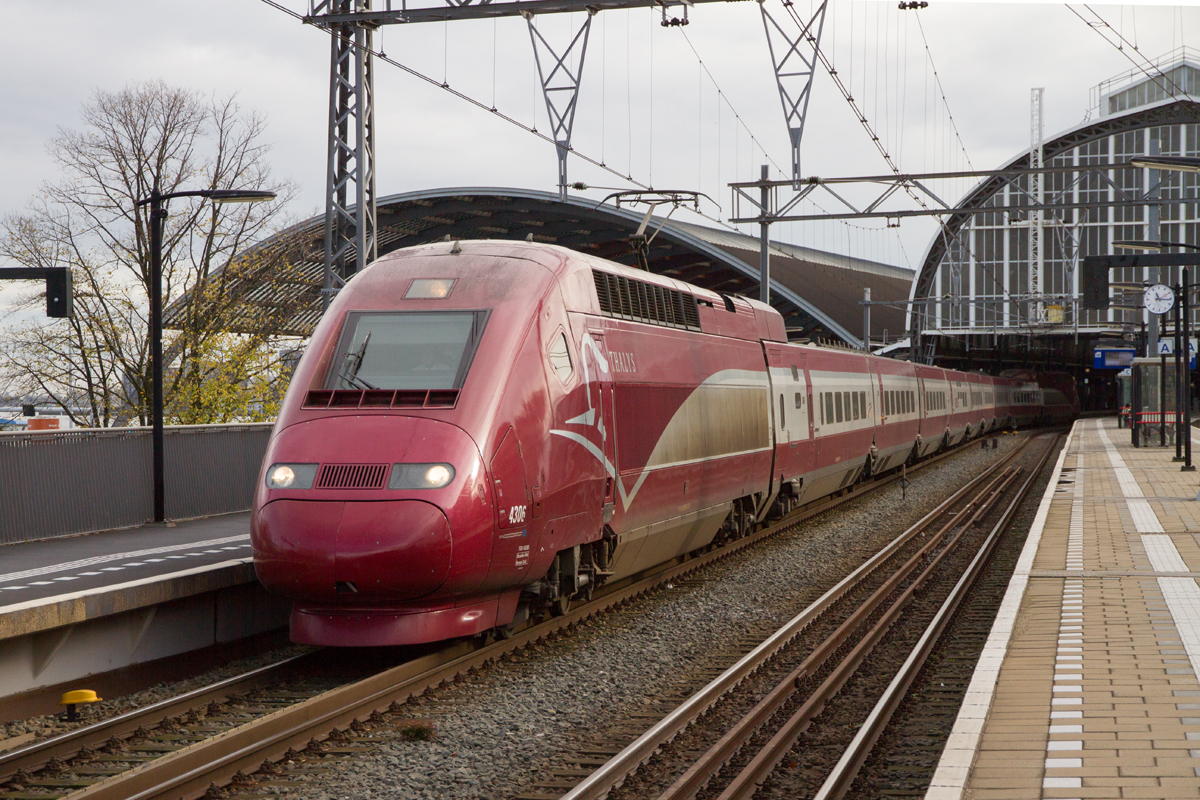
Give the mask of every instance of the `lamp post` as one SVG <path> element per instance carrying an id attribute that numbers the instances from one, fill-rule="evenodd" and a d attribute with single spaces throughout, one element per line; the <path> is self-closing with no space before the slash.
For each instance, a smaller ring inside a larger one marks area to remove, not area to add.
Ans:
<path id="1" fill-rule="evenodd" d="M 186 197 L 201 197 L 217 203 L 249 203 L 273 200 L 276 196 L 275 192 L 256 190 L 226 190 L 214 189 L 161 193 L 156 184 L 148 197 L 137 202 L 137 207 L 150 205 L 150 233 L 151 267 L 149 299 L 150 303 L 150 344 L 152 364 L 152 463 L 154 506 L 154 523 L 165 522 L 164 440 L 163 374 L 162 353 L 162 224 L 168 215 L 164 205 L 171 199 Z"/>
<path id="2" fill-rule="evenodd" d="M 1187 472 L 1195 471 L 1191 455 L 1191 382 L 1192 378 L 1190 336 L 1191 321 L 1190 317 L 1191 291 L 1188 266 L 1182 265 L 1179 285 L 1181 289 L 1177 301 L 1182 322 L 1181 347 L 1186 349 L 1186 380 L 1177 372 L 1176 381 L 1183 380 L 1183 419 L 1181 427 L 1177 426 L 1177 439 L 1182 437 L 1184 465 L 1180 469 Z M 1132 163 L 1139 166 L 1151 166 L 1174 169 L 1182 171 L 1200 171 L 1200 159 L 1169 157 L 1156 157 L 1143 159 L 1133 159 Z M 1114 241 L 1114 247 L 1125 249 L 1162 250 L 1172 246 L 1191 250 L 1200 250 L 1200 246 L 1184 243 L 1155 240 Z M 1176 163 L 1181 162 L 1194 162 L 1195 165 L 1166 167 L 1164 162 Z"/>

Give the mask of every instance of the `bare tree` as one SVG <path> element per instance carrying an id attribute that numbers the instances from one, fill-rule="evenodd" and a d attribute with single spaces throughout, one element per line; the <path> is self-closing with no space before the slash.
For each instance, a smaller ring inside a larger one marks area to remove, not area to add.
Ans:
<path id="1" fill-rule="evenodd" d="M 273 368 L 266 357 L 279 333 L 271 329 L 270 315 L 248 326 L 234 319 L 246 309 L 247 273 L 265 281 L 273 269 L 285 270 L 295 248 L 285 245 L 256 249 L 252 259 L 234 257 L 281 227 L 283 208 L 295 190 L 270 175 L 262 116 L 241 110 L 233 97 L 220 99 L 150 81 L 114 93 L 97 91 L 83 109 L 83 130 L 62 130 L 47 146 L 64 178 L 46 187 L 25 212 L 0 221 L 0 255 L 22 266 L 71 267 L 76 289 L 74 319 L 11 324 L 2 346 L 3 370 L 11 389 L 48 394 L 78 425 L 105 426 L 149 419 L 151 379 L 147 340 L 150 273 L 149 208 L 136 206 L 156 185 L 162 193 L 200 189 L 267 189 L 280 195 L 273 203 L 216 205 L 194 198 L 172 200 L 164 232 L 163 279 L 164 303 L 174 302 L 172 331 L 164 333 L 168 417 L 173 421 L 214 422 L 243 416 L 256 400 L 230 401 L 229 386 L 259 393 Z M 204 383 L 218 375 L 225 384 L 220 403 L 205 401 Z"/>

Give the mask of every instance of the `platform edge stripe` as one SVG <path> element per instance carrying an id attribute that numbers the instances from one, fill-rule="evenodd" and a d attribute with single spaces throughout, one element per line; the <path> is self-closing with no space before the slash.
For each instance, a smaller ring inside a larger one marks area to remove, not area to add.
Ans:
<path id="1" fill-rule="evenodd" d="M 1076 420 L 1062 447 L 997 615 L 981 654 L 948 741 L 962 743 L 957 747 L 949 747 L 944 750 L 925 796 L 926 800 L 961 800 L 978 749 L 984 722 L 990 713 L 999 672 L 1004 660 L 1016 617 L 1028 584 L 1029 575 L 1064 464 L 1082 420 Z"/>
<path id="2" fill-rule="evenodd" d="M 249 540 L 251 536 L 247 533 L 212 539 L 119 553 L 106 554 L 70 562 L 64 562 L 6 574 L 0 574 L 0 583 L 7 583 L 15 580 L 66 571 L 125 558 L 138 558 L 151 555 L 225 544 Z"/>
<path id="3" fill-rule="evenodd" d="M 245 557 L 110 585 L 0 607 L 0 640 L 11 638 L 162 603 L 171 600 L 254 581 L 253 557 Z M 190 583 L 183 590 L 167 591 L 167 584 L 180 581 Z"/>

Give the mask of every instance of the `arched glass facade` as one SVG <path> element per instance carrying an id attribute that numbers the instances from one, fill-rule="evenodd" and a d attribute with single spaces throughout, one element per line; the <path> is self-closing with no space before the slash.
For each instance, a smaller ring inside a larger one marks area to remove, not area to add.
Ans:
<path id="1" fill-rule="evenodd" d="M 1115 307 L 1100 312 L 1080 309 L 1079 265 L 1084 256 L 1130 253 L 1113 247 L 1114 241 L 1151 239 L 1200 244 L 1196 203 L 1181 198 L 1197 196 L 1200 174 L 1161 171 L 1156 200 L 1147 169 L 1112 169 L 1140 155 L 1200 156 L 1200 103 L 1173 99 L 1109 114 L 1044 143 L 1044 166 L 1063 169 L 1043 176 L 1042 196 L 1051 209 L 1043 212 L 1040 238 L 1041 259 L 1032 258 L 1030 236 L 1035 227 L 1029 176 L 988 178 L 958 204 L 962 209 L 998 209 L 951 215 L 942 233 L 931 245 L 913 287 L 909 330 L 914 342 L 978 335 L 1003 336 L 1118 336 L 1141 328 L 1142 311 Z M 1120 290 L 1119 283 L 1138 284 L 1149 276 L 1125 270 L 1112 272 L 1113 304 L 1140 304 L 1140 297 Z M 1105 97 L 1105 101 L 1123 98 L 1138 97 L 1136 85 Z M 1029 167 L 1030 154 L 1025 152 L 1003 168 Z M 1165 270 L 1158 280 L 1175 282 L 1175 270 Z"/>

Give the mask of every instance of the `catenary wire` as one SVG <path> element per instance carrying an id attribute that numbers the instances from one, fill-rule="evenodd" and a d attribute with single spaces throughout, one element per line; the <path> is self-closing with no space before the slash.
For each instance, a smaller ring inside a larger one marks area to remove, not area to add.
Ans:
<path id="1" fill-rule="evenodd" d="M 377 51 L 367 50 L 370 54 L 412 76 L 443 90 L 460 99 L 507 122 L 512 125 L 543 140 L 550 144 L 555 144 L 554 140 L 534 127 L 530 127 L 503 112 L 491 108 L 487 104 L 432 78 Z M 643 189 L 649 189 L 647 185 L 602 163 L 594 158 L 578 151 L 571 147 L 570 152 L 577 157 L 609 173 L 618 178 L 629 182 Z M 274 0 L 260 0 L 265 4 L 305 23 L 304 16 Z M 331 35 L 338 35 L 330 31 L 325 31 Z M 352 46 L 358 47 L 351 41 Z"/>

